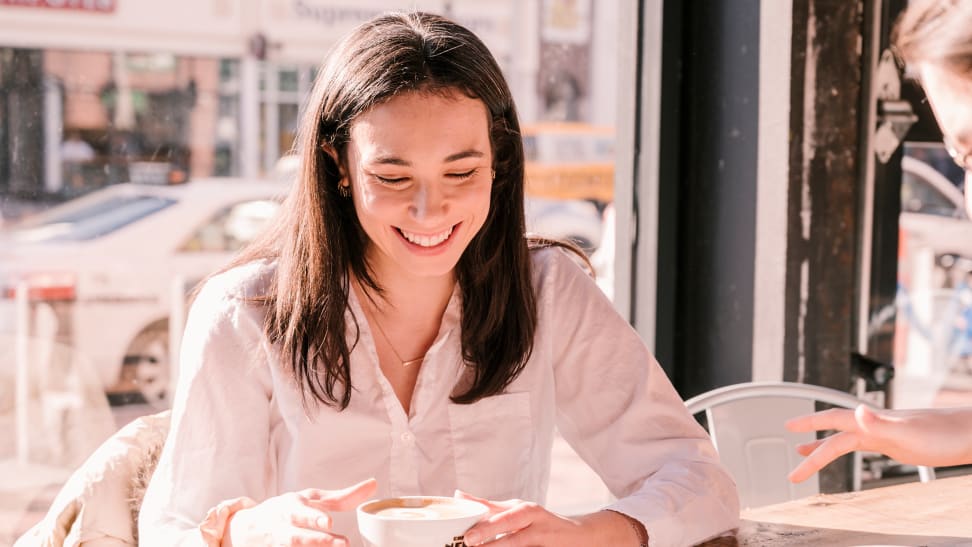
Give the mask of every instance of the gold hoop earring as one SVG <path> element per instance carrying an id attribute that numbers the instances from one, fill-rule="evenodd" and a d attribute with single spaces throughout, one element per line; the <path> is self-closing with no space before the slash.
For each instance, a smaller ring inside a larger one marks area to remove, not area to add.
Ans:
<path id="1" fill-rule="evenodd" d="M 340 196 L 344 198 L 348 198 L 351 197 L 350 185 L 347 185 L 339 184 L 339 188 L 338 188 Z"/>

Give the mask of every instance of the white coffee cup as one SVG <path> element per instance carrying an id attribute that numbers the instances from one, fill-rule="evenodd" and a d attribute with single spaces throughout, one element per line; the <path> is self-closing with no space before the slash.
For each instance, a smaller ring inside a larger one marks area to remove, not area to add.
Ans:
<path id="1" fill-rule="evenodd" d="M 404 496 L 370 501 L 361 504 L 357 509 L 358 528 L 366 546 L 371 547 L 461 547 L 465 545 L 462 536 L 469 528 L 489 512 L 485 505 L 469 500 L 435 496 Z"/>

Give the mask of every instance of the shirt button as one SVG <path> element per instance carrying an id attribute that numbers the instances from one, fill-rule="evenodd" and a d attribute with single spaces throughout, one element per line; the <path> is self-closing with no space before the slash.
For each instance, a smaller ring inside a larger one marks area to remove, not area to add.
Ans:
<path id="1" fill-rule="evenodd" d="M 401 439 L 406 445 L 410 445 L 413 444 L 414 438 L 414 436 L 409 432 L 405 432 L 401 434 Z"/>

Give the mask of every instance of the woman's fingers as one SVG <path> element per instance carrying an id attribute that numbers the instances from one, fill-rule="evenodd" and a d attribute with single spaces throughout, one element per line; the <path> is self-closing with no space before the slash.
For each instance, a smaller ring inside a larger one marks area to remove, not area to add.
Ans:
<path id="1" fill-rule="evenodd" d="M 531 525 L 537 517 L 546 511 L 537 504 L 526 502 L 522 502 L 509 509 L 496 514 L 485 519 L 484 523 L 488 524 L 496 528 L 496 534 L 514 532 L 526 528 Z"/>
<path id="2" fill-rule="evenodd" d="M 453 496 L 460 499 L 464 499 L 480 503 L 488 507 L 492 515 L 510 508 L 521 501 L 517 500 L 510 500 L 502 502 L 498 502 L 479 497 L 458 489 L 456 489 Z"/>
<path id="3" fill-rule="evenodd" d="M 341 490 L 308 489 L 298 492 L 298 496 L 308 505 L 326 511 L 347 511 L 353 509 L 366 500 L 374 493 L 377 487 L 377 481 L 372 478 Z"/>
<path id="4" fill-rule="evenodd" d="M 544 515 L 546 511 L 536 503 L 519 502 L 512 507 L 492 515 L 481 521 L 467 531 L 465 535 L 465 542 L 470 545 L 478 545 L 486 541 L 491 540 L 489 544 L 493 545 L 497 536 L 513 536 L 518 532 L 531 526 L 536 519 Z M 518 543 L 510 543 L 508 539 L 505 544 L 514 545 Z"/>
<path id="5" fill-rule="evenodd" d="M 349 547 L 351 542 L 344 536 L 303 529 L 293 529 L 288 542 L 291 546 L 312 547 Z"/>
<path id="6" fill-rule="evenodd" d="M 490 547 L 534 547 L 546 544 L 533 533 L 530 528 L 519 531 L 514 534 L 510 534 L 494 539 L 483 545 Z M 471 546 L 480 545 L 467 542 L 467 540 L 466 544 Z"/>
<path id="7" fill-rule="evenodd" d="M 478 502 L 488 506 L 493 505 L 493 502 L 484 498 L 479 497 L 459 489 L 454 490 L 454 497 Z"/>
<path id="8" fill-rule="evenodd" d="M 333 522 L 330 515 L 316 508 L 306 505 L 299 505 L 291 514 L 290 520 L 292 525 L 304 529 L 326 532 L 331 530 Z"/>
<path id="9" fill-rule="evenodd" d="M 857 435 L 853 433 L 841 432 L 822 440 L 815 448 L 788 476 L 790 481 L 796 483 L 803 481 L 837 458 L 857 449 L 859 444 Z"/>
<path id="10" fill-rule="evenodd" d="M 331 531 L 332 523 L 331 517 L 324 512 L 308 505 L 297 493 L 288 493 L 271 499 L 254 507 L 237 512 L 229 522 L 229 535 L 234 545 L 276 545 L 326 547 L 349 547 L 348 539 Z"/>
<path id="11" fill-rule="evenodd" d="M 271 498 L 253 507 L 239 511 L 230 521 L 230 536 L 233 543 L 241 545 L 280 545 L 322 547 L 348 547 L 350 543 L 347 538 L 332 532 L 333 521 L 328 512 L 352 509 L 373 494 L 378 484 L 373 478 L 341 490 L 306 489 L 299 492 L 292 492 Z"/>

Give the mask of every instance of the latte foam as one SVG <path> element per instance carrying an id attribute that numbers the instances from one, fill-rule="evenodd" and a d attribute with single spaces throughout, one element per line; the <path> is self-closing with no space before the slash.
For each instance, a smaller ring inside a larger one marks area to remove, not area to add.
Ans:
<path id="1" fill-rule="evenodd" d="M 365 508 L 365 511 L 379 517 L 391 519 L 406 520 L 436 520 L 460 518 L 470 515 L 468 508 L 460 505 L 433 498 L 407 498 L 386 500 L 374 504 Z"/>

